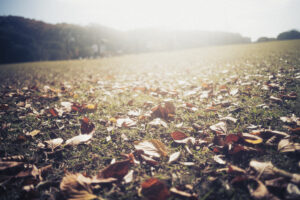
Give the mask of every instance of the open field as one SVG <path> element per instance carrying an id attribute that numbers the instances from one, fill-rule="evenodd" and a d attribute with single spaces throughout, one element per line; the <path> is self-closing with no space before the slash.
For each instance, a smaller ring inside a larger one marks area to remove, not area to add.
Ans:
<path id="1" fill-rule="evenodd" d="M 143 195 L 147 199 L 224 199 L 299 199 L 300 171 L 299 153 L 300 149 L 300 100 L 300 40 L 241 45 L 213 47 L 169 52 L 154 53 L 88 60 L 26 63 L 7 65 L 0 65 L 0 143 L 0 199 L 92 199 L 141 199 Z M 80 173 L 72 180 L 69 173 Z M 276 168 L 270 167 L 269 160 Z M 176 192 L 174 188 L 185 193 Z"/>

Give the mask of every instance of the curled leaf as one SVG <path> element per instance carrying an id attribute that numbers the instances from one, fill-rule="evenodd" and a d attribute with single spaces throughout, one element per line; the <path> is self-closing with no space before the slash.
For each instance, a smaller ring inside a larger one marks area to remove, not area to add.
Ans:
<path id="1" fill-rule="evenodd" d="M 63 178 L 60 184 L 60 189 L 62 193 L 67 199 L 80 200 L 86 200 L 84 199 L 91 200 L 96 198 L 98 197 L 93 194 L 92 193 L 92 189 L 91 187 L 92 179 L 88 177 L 86 177 L 79 173 L 74 174 L 68 173 L 63 177 Z"/>
<path id="2" fill-rule="evenodd" d="M 221 135 L 223 134 L 227 134 L 227 126 L 225 122 L 220 122 L 214 125 L 212 125 L 211 124 L 210 129 L 216 133 Z"/>
<path id="3" fill-rule="evenodd" d="M 300 143 L 296 143 L 292 142 L 287 139 L 282 139 L 278 144 L 278 150 L 283 153 L 289 152 L 293 152 L 300 151 Z"/>

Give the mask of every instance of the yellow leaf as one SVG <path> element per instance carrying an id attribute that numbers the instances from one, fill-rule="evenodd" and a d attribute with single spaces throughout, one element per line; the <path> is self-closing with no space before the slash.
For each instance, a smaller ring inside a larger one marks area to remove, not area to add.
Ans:
<path id="1" fill-rule="evenodd" d="M 95 110 L 96 109 L 96 105 L 92 104 L 88 104 L 87 106 L 86 104 L 86 108 L 89 110 Z"/>
<path id="2" fill-rule="evenodd" d="M 39 134 L 40 132 L 40 130 L 34 130 L 29 133 L 27 134 L 33 137 Z"/>
<path id="3" fill-rule="evenodd" d="M 109 119 L 110 122 L 116 123 L 118 121 L 116 119 L 112 117 L 112 118 Z"/>
<path id="4" fill-rule="evenodd" d="M 249 139 L 245 139 L 246 142 L 253 144 L 259 144 L 263 142 L 263 140 L 261 139 L 254 139 L 256 140 Z"/>

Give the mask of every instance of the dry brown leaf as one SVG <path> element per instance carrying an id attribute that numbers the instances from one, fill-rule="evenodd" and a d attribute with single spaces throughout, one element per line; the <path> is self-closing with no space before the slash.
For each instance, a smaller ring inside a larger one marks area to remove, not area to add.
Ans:
<path id="1" fill-rule="evenodd" d="M 255 181 L 257 185 L 256 188 L 249 187 L 251 186 L 249 184 L 248 186 L 249 192 L 252 197 L 256 199 L 265 199 L 278 200 L 280 199 L 270 193 L 269 192 L 266 186 L 259 180 L 255 178 L 249 178 L 249 180 L 251 180 Z"/>
<path id="2" fill-rule="evenodd" d="M 84 117 L 81 121 L 81 134 L 93 134 L 95 130 L 95 125 L 86 117 Z"/>
<path id="3" fill-rule="evenodd" d="M 147 140 L 139 142 L 133 146 L 138 150 L 141 150 L 146 154 L 150 156 L 156 157 L 159 158 L 161 156 L 167 156 L 167 152 L 166 148 L 164 144 L 158 140 L 154 139 L 148 141 Z"/>
<path id="4" fill-rule="evenodd" d="M 34 130 L 25 134 L 28 136 L 29 136 L 33 137 L 39 134 L 40 132 L 40 130 Z"/>
<path id="5" fill-rule="evenodd" d="M 60 184 L 60 189 L 65 198 L 75 200 L 91 200 L 97 198 L 97 196 L 93 195 L 91 186 L 92 180 L 91 178 L 83 176 L 82 174 L 78 173 L 75 174 L 67 173 L 63 178 Z"/>
<path id="6" fill-rule="evenodd" d="M 127 118 L 120 118 L 116 120 L 116 126 L 119 127 L 131 127 L 135 126 L 137 122 L 132 120 L 133 119 Z"/>
<path id="7" fill-rule="evenodd" d="M 148 200 L 166 200 L 170 195 L 169 189 L 167 187 L 165 183 L 156 178 L 150 178 L 141 184 L 141 194 Z"/>
<path id="8" fill-rule="evenodd" d="M 283 152 L 281 153 L 293 152 L 300 151 L 300 143 L 295 143 L 288 140 L 290 139 L 282 139 L 278 144 L 278 151 Z"/>
<path id="9" fill-rule="evenodd" d="M 176 189 L 178 188 L 172 187 L 170 190 L 170 192 L 184 198 L 190 198 L 195 197 L 193 195 L 187 192 Z M 196 200 L 196 197 L 195 198 Z"/>
<path id="10" fill-rule="evenodd" d="M 98 172 L 97 178 L 116 178 L 120 180 L 127 174 L 128 174 L 129 169 L 132 164 L 133 164 L 133 160 L 129 159 L 121 161 L 119 161 L 112 164 L 108 166 L 102 170 Z"/>

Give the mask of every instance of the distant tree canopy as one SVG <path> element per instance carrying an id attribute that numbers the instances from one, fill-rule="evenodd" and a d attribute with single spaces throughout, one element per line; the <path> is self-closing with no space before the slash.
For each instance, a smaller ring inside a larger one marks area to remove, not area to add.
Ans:
<path id="1" fill-rule="evenodd" d="M 289 30 L 291 31 L 287 31 L 279 34 L 277 37 L 278 40 L 287 40 L 296 39 L 300 39 L 300 32 L 296 30 Z"/>
<path id="2" fill-rule="evenodd" d="M 264 42 L 275 41 L 276 39 L 276 38 L 262 37 L 261 37 L 257 39 L 257 42 Z"/>
<path id="3" fill-rule="evenodd" d="M 25 62 L 29 61 L 50 60 L 75 59 L 97 57 L 120 54 L 179 49 L 186 48 L 191 48 L 203 46 L 239 43 L 250 43 L 250 38 L 243 37 L 239 34 L 220 32 L 188 31 L 165 31 L 153 29 L 144 29 L 124 32 L 115 30 L 110 28 L 97 25 L 81 26 L 69 24 L 49 24 L 39 21 L 13 16 L 0 16 L 0 63 Z"/>

